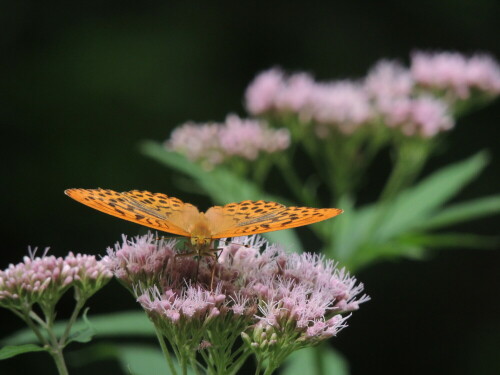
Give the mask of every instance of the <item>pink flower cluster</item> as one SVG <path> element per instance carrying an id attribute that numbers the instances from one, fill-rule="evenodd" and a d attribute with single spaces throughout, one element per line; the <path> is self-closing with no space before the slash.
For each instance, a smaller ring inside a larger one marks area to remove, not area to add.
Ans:
<path id="1" fill-rule="evenodd" d="M 478 54 L 468 57 L 456 52 L 448 52 L 428 53 L 418 51 L 412 54 L 411 61 L 411 73 L 413 78 L 418 85 L 426 88 L 442 90 L 450 92 L 460 99 L 464 100 L 469 98 L 473 90 L 493 96 L 500 94 L 500 66 L 491 56 Z"/>
<path id="2" fill-rule="evenodd" d="M 333 124 L 339 126 L 342 131 L 351 132 L 358 126 L 371 121 L 374 114 L 371 107 L 368 94 L 360 83 L 348 81 L 342 81 L 323 83 L 316 82 L 311 76 L 305 73 L 299 73 L 287 76 L 280 70 L 276 68 L 260 73 L 246 90 L 246 105 L 249 112 L 254 115 L 260 115 L 268 113 L 289 113 L 296 114 L 302 122 L 314 121 L 323 124 Z"/>
<path id="3" fill-rule="evenodd" d="M 392 128 L 401 130 L 405 135 L 417 135 L 429 138 L 454 126 L 448 106 L 453 106 L 455 101 L 468 99 L 472 93 L 493 97 L 500 94 L 500 67 L 493 58 L 485 55 L 476 55 L 469 58 L 458 53 L 431 53 L 417 52 L 412 55 L 411 65 L 409 69 L 398 62 L 383 60 L 376 64 L 362 81 L 340 81 L 318 82 L 305 72 L 288 75 L 276 68 L 260 73 L 248 87 L 245 95 L 247 108 L 251 114 L 278 116 L 286 120 L 290 115 L 294 115 L 304 124 L 312 123 L 314 130 L 319 137 L 327 137 L 334 128 L 348 135 L 359 128 L 382 122 Z"/>
<path id="4" fill-rule="evenodd" d="M 214 258 L 203 257 L 197 272 L 198 262 L 191 257 L 174 257 L 173 250 L 174 243 L 156 242 L 151 234 L 128 241 L 108 252 L 109 262 L 115 275 L 136 291 L 138 300 L 154 321 L 161 320 L 173 325 L 194 322 L 205 325 L 218 317 L 225 320 L 228 316 L 246 320 L 247 334 L 253 344 L 259 344 L 260 338 L 248 333 L 255 329 L 271 329 L 279 337 L 292 327 L 293 334 L 302 340 L 310 342 L 333 336 L 346 324 L 340 314 L 358 309 L 359 304 L 368 300 L 367 296 L 358 297 L 364 287 L 343 269 L 339 269 L 335 263 L 317 255 L 305 254 L 288 254 L 278 247 L 267 243 L 258 237 L 241 237 L 236 244 L 223 245 L 217 263 Z M 145 264 L 161 264 L 164 268 L 154 286 L 144 289 L 145 282 L 137 284 L 138 279 L 151 280 L 147 273 L 157 272 L 154 268 L 144 267 Z M 158 262 L 158 253 L 163 254 L 167 259 Z"/>
<path id="5" fill-rule="evenodd" d="M 124 235 L 121 243 L 117 243 L 114 248 L 107 248 L 108 257 L 103 259 L 108 269 L 119 279 L 129 285 L 137 285 L 142 282 L 146 286 L 152 286 L 162 275 L 167 268 L 169 262 L 174 260 L 175 256 L 174 247 L 176 243 L 175 240 L 164 242 L 164 240 L 157 242 L 153 233 L 130 240 Z"/>
<path id="6" fill-rule="evenodd" d="M 432 137 L 443 131 L 451 129 L 454 125 L 453 119 L 449 113 L 447 105 L 442 101 L 430 96 L 414 98 L 401 98 L 386 102 L 380 106 L 380 112 L 385 122 L 389 127 L 398 128 L 407 136 L 419 135 L 428 138 Z"/>
<path id="7" fill-rule="evenodd" d="M 397 62 L 383 60 L 374 66 L 365 79 L 365 87 L 373 101 L 374 106 L 384 124 L 392 128 L 399 128 L 403 134 L 408 136 L 419 135 L 427 138 L 432 137 L 443 131 L 449 130 L 454 126 L 454 122 L 449 112 L 449 108 L 445 102 L 435 97 L 429 95 L 417 96 L 413 95 L 415 87 L 415 82 L 410 71 Z"/>
<path id="8" fill-rule="evenodd" d="M 229 159 L 235 157 L 251 160 L 256 160 L 260 153 L 274 153 L 288 148 L 290 141 L 290 136 L 287 129 L 270 129 L 265 122 L 257 120 L 242 119 L 235 115 L 228 115 L 224 123 L 214 123 L 198 124 L 190 122 L 175 129 L 165 144 L 168 149 L 184 154 L 191 160 L 200 162 L 208 169 Z"/>
<path id="9" fill-rule="evenodd" d="M 111 278 L 112 274 L 102 262 L 89 255 L 74 254 L 70 252 L 65 258 L 52 256 L 47 256 L 45 252 L 42 257 L 35 257 L 34 253 L 24 257 L 23 262 L 14 265 L 10 264 L 8 268 L 0 272 L 0 306 L 12 308 L 26 308 L 42 300 L 57 300 L 70 286 L 76 286 L 89 293 L 100 287 Z"/>
<path id="10" fill-rule="evenodd" d="M 364 80 L 364 87 L 370 97 L 376 106 L 383 105 L 393 100 L 410 97 L 414 89 L 414 81 L 410 71 L 401 64 L 397 62 L 388 60 L 382 60 L 375 64 L 375 66 L 371 68 Z"/>

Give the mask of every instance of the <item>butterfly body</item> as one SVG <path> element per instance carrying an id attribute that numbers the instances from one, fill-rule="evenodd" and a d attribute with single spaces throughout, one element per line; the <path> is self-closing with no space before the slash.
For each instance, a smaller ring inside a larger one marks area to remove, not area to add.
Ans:
<path id="1" fill-rule="evenodd" d="M 213 253 L 213 243 L 216 239 L 249 235 L 297 227 L 328 219 L 342 213 L 341 209 L 329 208 L 287 207 L 276 202 L 262 201 L 244 201 L 237 203 L 231 203 L 224 206 L 213 206 L 205 212 L 200 212 L 196 207 L 177 198 L 168 196 L 164 194 L 136 190 L 125 192 L 118 192 L 107 189 L 69 189 L 64 192 L 72 198 L 90 207 L 111 215 L 149 227 L 189 238 L 192 246 L 199 255 L 208 255 Z"/>

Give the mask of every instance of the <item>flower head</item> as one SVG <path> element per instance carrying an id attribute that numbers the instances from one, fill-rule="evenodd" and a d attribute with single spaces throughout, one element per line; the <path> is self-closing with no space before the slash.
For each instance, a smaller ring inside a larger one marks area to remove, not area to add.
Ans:
<path id="1" fill-rule="evenodd" d="M 345 133 L 351 133 L 361 125 L 370 121 L 374 114 L 369 101 L 369 97 L 363 86 L 357 82 L 347 80 L 327 82 L 317 82 L 308 73 L 297 73 L 287 76 L 281 71 L 277 69 L 272 69 L 259 74 L 249 86 L 246 92 L 247 108 L 253 115 L 271 114 L 279 116 L 295 115 L 303 123 L 315 122 L 320 125 L 314 130 L 322 137 L 327 135 L 332 128 L 336 128 Z"/>
<path id="2" fill-rule="evenodd" d="M 105 266 L 103 262 L 96 260 L 94 256 L 69 253 L 65 258 L 52 256 L 46 256 L 46 250 L 41 257 L 36 257 L 34 252 L 30 252 L 30 256 L 25 256 L 22 262 L 15 265 L 11 264 L 8 268 L 0 272 L 0 306 L 17 309 L 27 309 L 35 303 L 55 304 L 68 288 L 72 286 L 86 294 L 87 298 L 100 288 L 111 278 L 112 274 Z"/>
<path id="3" fill-rule="evenodd" d="M 311 98 L 309 105 L 311 109 L 311 116 L 317 123 L 322 125 L 317 130 L 319 135 L 326 135 L 330 127 L 334 127 L 345 133 L 352 133 L 359 127 L 364 124 L 368 123 L 374 118 L 374 113 L 367 93 L 363 86 L 356 82 L 346 80 L 318 85 Z"/>
<path id="4" fill-rule="evenodd" d="M 270 129 L 265 122 L 257 120 L 242 119 L 235 115 L 228 115 L 224 123 L 211 123 L 201 124 L 187 123 L 174 130 L 170 138 L 166 143 L 166 148 L 186 155 L 189 159 L 200 163 L 209 169 L 232 158 L 240 158 L 251 161 L 256 159 L 262 153 L 271 154 L 288 148 L 290 141 L 289 131 L 285 129 Z"/>
<path id="5" fill-rule="evenodd" d="M 382 60 L 377 63 L 369 72 L 364 81 L 364 86 L 368 94 L 375 102 L 375 104 L 383 104 L 396 99 L 403 98 L 408 98 L 412 93 L 414 86 L 414 82 L 409 70 L 399 63 L 394 61 Z"/>
<path id="6" fill-rule="evenodd" d="M 457 52 L 446 52 L 430 53 L 418 51 L 412 54 L 411 65 L 411 72 L 416 83 L 424 87 L 445 91 L 460 99 L 464 100 L 469 98 L 473 89 L 489 95 L 496 95 L 500 94 L 500 67 L 494 59 L 487 55 L 475 55 L 469 58 Z"/>
<path id="7" fill-rule="evenodd" d="M 365 295 L 360 296 L 364 286 L 334 262 L 318 255 L 306 254 L 288 254 L 278 246 L 269 244 L 259 236 L 234 238 L 228 245 L 222 238 L 216 246 L 221 249 L 217 258 L 206 256 L 196 260 L 189 256 L 175 256 L 175 242 L 157 241 L 152 234 L 128 240 L 124 237 L 123 242 L 108 250 L 107 265 L 118 278 L 135 293 L 138 301 L 158 329 L 176 349 L 177 355 L 190 357 L 194 351 L 205 351 L 207 356 L 216 355 L 220 372 L 234 372 L 230 367 L 237 362 L 234 353 L 251 350 L 261 361 L 271 357 L 277 366 L 290 352 L 334 336 L 346 325 L 347 313 L 358 309 L 360 304 L 370 299 Z M 238 337 L 243 337 L 245 349 L 237 350 Z"/>
<path id="8" fill-rule="evenodd" d="M 275 98 L 283 92 L 284 80 L 284 76 L 282 71 L 276 68 L 274 68 L 261 73 L 256 77 L 251 85 L 247 89 L 245 95 L 247 108 L 250 113 L 258 115 L 272 110 L 275 105 Z"/>
<path id="9" fill-rule="evenodd" d="M 402 131 L 404 135 L 411 136 L 417 135 L 426 138 L 432 137 L 441 132 L 449 130 L 454 126 L 454 122 L 452 118 L 447 104 L 441 100 L 428 96 L 424 96 L 413 99 L 404 98 L 388 101 L 379 107 L 385 123 L 390 127 L 396 128 Z"/>
<path id="10" fill-rule="evenodd" d="M 277 342 L 294 336 L 304 345 L 336 334 L 345 324 L 345 319 L 332 318 L 337 315 L 356 310 L 359 304 L 368 300 L 367 296 L 358 297 L 364 287 L 343 269 L 339 269 L 336 263 L 321 256 L 309 254 L 287 254 L 280 247 L 270 244 L 258 237 L 243 237 L 230 244 L 224 245 L 218 260 L 208 257 L 202 258 L 199 264 L 189 257 L 172 257 L 172 243 L 158 242 L 150 235 L 127 240 L 108 252 L 109 259 L 108 263 L 116 276 L 128 283 L 139 283 L 136 293 L 139 302 L 154 321 L 164 328 L 188 330 L 190 326 L 210 326 L 211 322 L 224 321 L 227 326 L 231 320 L 239 327 L 243 321 L 250 343 L 262 344 L 251 332 L 256 329 L 272 331 Z M 148 284 L 152 274 L 158 275 L 154 285 Z M 209 338 L 200 336 L 196 347 Z M 146 266 L 155 264 L 159 268 Z M 163 255 L 165 260 L 159 261 Z"/>
<path id="11" fill-rule="evenodd" d="M 174 261 L 175 255 L 175 247 L 177 240 L 165 241 L 163 240 L 157 241 L 151 232 L 146 235 L 129 239 L 124 235 L 121 243 L 116 243 L 114 248 L 107 248 L 106 266 L 119 280 L 131 287 L 134 285 L 151 286 L 161 277 L 169 264 Z"/>

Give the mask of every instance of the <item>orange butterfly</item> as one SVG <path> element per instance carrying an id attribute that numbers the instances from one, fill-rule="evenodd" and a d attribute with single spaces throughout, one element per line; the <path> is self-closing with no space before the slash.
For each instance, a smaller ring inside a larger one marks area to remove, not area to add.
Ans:
<path id="1" fill-rule="evenodd" d="M 104 189 L 68 189 L 64 193 L 81 203 L 108 214 L 152 228 L 190 238 L 191 243 L 198 255 L 213 255 L 212 242 L 217 239 L 256 234 L 302 226 L 321 221 L 338 215 L 343 212 L 341 209 L 329 208 L 287 207 L 278 203 L 260 200 L 256 201 L 247 200 L 237 203 L 231 203 L 224 206 L 213 206 L 204 213 L 199 211 L 196 207 L 177 198 L 168 196 L 164 194 L 135 190 L 127 192 L 120 192 Z"/>

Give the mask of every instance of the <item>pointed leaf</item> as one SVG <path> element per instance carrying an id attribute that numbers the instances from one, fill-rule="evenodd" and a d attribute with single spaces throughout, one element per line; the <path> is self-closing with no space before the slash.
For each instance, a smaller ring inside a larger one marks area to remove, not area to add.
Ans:
<path id="1" fill-rule="evenodd" d="M 92 324 L 88 321 L 87 315 L 89 308 L 87 308 L 82 315 L 81 321 L 85 326 L 81 329 L 77 330 L 73 329 L 72 332 L 67 341 L 67 343 L 74 342 L 87 343 L 91 340 L 95 333 L 95 329 Z"/>
<path id="2" fill-rule="evenodd" d="M 116 359 L 120 364 L 125 374 L 139 375 L 162 374 L 172 374 L 161 350 L 157 346 L 153 346 L 146 344 L 127 344 L 101 343 L 88 346 L 80 350 L 72 352 L 67 356 L 72 365 L 77 366 L 84 366 L 99 361 L 107 359 Z M 181 373 L 177 361 L 172 357 L 177 373 Z M 192 374 L 193 372 L 188 370 L 187 373 Z"/>
<path id="3" fill-rule="evenodd" d="M 329 242 L 334 250 L 327 252 L 330 256 L 339 261 L 344 265 L 348 267 L 352 272 L 356 266 L 353 260 L 360 248 L 367 243 L 373 243 L 370 239 L 371 234 L 374 228 L 374 222 L 376 211 L 375 207 L 371 206 L 358 210 L 351 206 L 350 208 L 345 210 L 343 214 L 330 223 L 333 227 L 333 239 Z"/>
<path id="4" fill-rule="evenodd" d="M 155 332 L 152 324 L 143 311 L 125 311 L 125 312 L 97 315 L 91 316 L 92 325 L 95 330 L 95 337 L 102 337 L 107 336 L 110 337 L 135 336 L 146 337 L 156 337 Z M 30 329 L 23 329 L 3 339 L 1 343 L 18 344 L 32 342 L 37 342 L 36 337 Z M 55 323 L 54 328 L 55 333 L 59 338 L 63 333 L 67 323 L 66 321 Z M 87 324 L 80 319 L 72 326 L 72 332 L 84 330 Z"/>
<path id="5" fill-rule="evenodd" d="M 468 248 L 478 249 L 483 248 L 485 249 L 494 247 L 500 243 L 500 237 L 486 236 L 464 233 L 440 233 L 438 234 L 409 234 L 404 236 L 400 239 L 401 243 L 408 245 L 412 244 L 417 246 L 421 246 L 427 248 L 455 248 L 459 249 Z"/>
<path id="6" fill-rule="evenodd" d="M 500 195 L 495 195 L 497 196 L 486 197 L 462 203 L 458 203 L 441 210 L 427 220 L 419 224 L 418 229 L 424 229 L 431 228 L 433 229 L 451 225 L 470 220 L 500 213 Z"/>
<path id="7" fill-rule="evenodd" d="M 46 349 L 38 345 L 32 344 L 25 344 L 23 345 L 15 345 L 17 346 L 11 345 L 3 346 L 0 350 L 0 360 L 2 360 L 16 356 L 20 354 L 31 352 L 45 351 Z"/>
<path id="8" fill-rule="evenodd" d="M 318 375 L 323 374 L 348 375 L 349 371 L 348 364 L 344 357 L 332 348 L 326 345 L 322 345 L 317 347 L 310 347 L 299 350 L 290 355 L 286 362 L 283 370 L 281 373 L 284 375 Z"/>
<path id="9" fill-rule="evenodd" d="M 428 219 L 429 215 L 457 193 L 469 182 L 477 176 L 480 171 L 484 168 L 488 158 L 484 152 L 475 155 L 466 160 L 441 169 L 431 175 L 414 187 L 403 192 L 387 207 L 381 207 L 380 216 L 377 220 L 379 223 L 374 239 L 378 242 L 382 242 L 414 228 L 424 221 Z"/>

